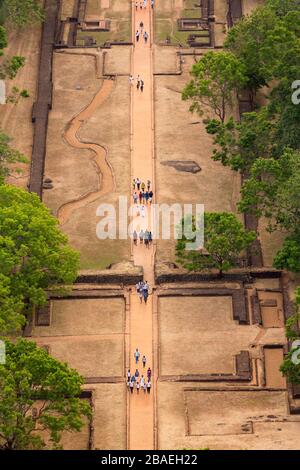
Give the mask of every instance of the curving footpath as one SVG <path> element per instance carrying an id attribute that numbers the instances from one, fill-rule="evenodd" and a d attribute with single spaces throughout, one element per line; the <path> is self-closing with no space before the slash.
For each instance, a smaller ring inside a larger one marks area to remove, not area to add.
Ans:
<path id="1" fill-rule="evenodd" d="M 57 216 L 61 225 L 65 224 L 69 219 L 71 215 L 75 210 L 85 206 L 100 197 L 114 190 L 114 177 L 112 168 L 109 162 L 106 148 L 98 144 L 85 142 L 81 140 L 78 134 L 81 127 L 94 113 L 104 102 L 110 95 L 113 89 L 115 81 L 111 79 L 104 79 L 103 84 L 101 88 L 87 107 L 73 118 L 68 124 L 64 134 L 64 138 L 69 145 L 78 149 L 82 149 L 91 150 L 94 154 L 93 160 L 96 166 L 99 179 L 98 189 L 87 193 L 72 201 L 66 203 L 59 208 Z"/>

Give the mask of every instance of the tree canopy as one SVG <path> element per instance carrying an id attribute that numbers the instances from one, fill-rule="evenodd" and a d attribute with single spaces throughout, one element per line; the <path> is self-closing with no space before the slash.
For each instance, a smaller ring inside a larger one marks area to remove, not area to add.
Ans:
<path id="1" fill-rule="evenodd" d="M 0 305 L 0 320 L 6 329 L 14 328 L 14 324 L 9 321 L 11 317 L 11 305 L 8 299 L 17 299 L 16 306 L 23 307 L 15 312 L 19 324 L 22 319 L 19 315 L 25 314 L 25 307 L 44 305 L 46 298 L 46 290 L 57 288 L 63 285 L 69 285 L 76 279 L 79 262 L 79 254 L 68 246 L 67 237 L 60 231 L 57 219 L 52 216 L 49 210 L 39 199 L 37 195 L 12 186 L 0 185 L 0 303 L 1 301 L 1 290 L 6 293 L 5 298 Z"/>
<path id="2" fill-rule="evenodd" d="M 176 250 L 177 259 L 179 263 L 189 270 L 194 271 L 198 271 L 215 268 L 219 270 L 220 275 L 235 265 L 240 254 L 243 250 L 250 246 L 256 237 L 255 232 L 245 230 L 242 224 L 233 213 L 205 213 L 204 218 L 204 250 L 186 250 L 187 239 L 184 235 L 177 243 Z M 197 230 L 194 222 L 193 231 Z"/>
<path id="3" fill-rule="evenodd" d="M 0 448 L 10 450 L 42 449 L 46 447 L 55 449 L 59 448 L 63 431 L 77 432 L 81 430 L 86 417 L 90 416 L 90 408 L 88 404 L 80 399 L 81 387 L 83 383 L 82 377 L 73 369 L 51 357 L 44 349 L 38 347 L 34 342 L 20 339 L 13 343 L 6 339 L 6 363 L 0 366 Z"/>
<path id="4" fill-rule="evenodd" d="M 291 349 L 285 358 L 280 368 L 280 370 L 290 383 L 296 384 L 300 384 L 300 331 L 299 327 L 300 323 L 300 313 L 299 309 L 300 301 L 300 289 L 299 286 L 296 291 L 295 313 L 287 320 L 286 325 L 286 334 L 288 339 L 293 342 L 293 345 Z M 298 343 L 294 343 L 296 339 Z"/>
<path id="5" fill-rule="evenodd" d="M 40 22 L 44 19 L 44 15 L 42 6 L 40 0 L 3 0 L 1 6 L 3 10 L 3 16 L 10 22 L 19 27 L 25 26 L 33 23 Z"/>
<path id="6" fill-rule="evenodd" d="M 278 159 L 272 158 L 267 159 L 259 158 L 254 162 L 250 172 L 250 177 L 244 184 L 241 191 L 242 198 L 239 204 L 240 209 L 245 212 L 254 212 L 259 216 L 267 217 L 270 221 L 270 230 L 280 228 L 290 232 L 298 231 L 298 227 L 300 218 L 300 202 L 299 198 L 300 182 L 300 152 L 287 149 Z"/>
<path id="7" fill-rule="evenodd" d="M 245 67 L 243 63 L 231 53 L 227 51 L 215 52 L 207 52 L 191 69 L 192 80 L 186 86 L 182 94 L 183 100 L 191 100 L 192 104 L 189 110 L 195 111 L 201 116 L 210 108 L 219 119 L 223 122 L 225 121 L 227 107 L 232 103 L 232 98 L 233 92 L 245 86 L 247 79 L 245 73 Z"/>
<path id="8" fill-rule="evenodd" d="M 300 240 L 299 229 L 300 222 L 299 199 L 300 179 L 299 175 L 300 127 L 300 105 L 296 105 L 291 96 L 300 76 L 300 2 L 296 0 L 267 0 L 264 4 L 249 15 L 245 16 L 230 29 L 222 53 L 208 52 L 193 67 L 191 73 L 193 78 L 183 90 L 183 99 L 192 99 L 191 111 L 197 110 L 202 116 L 207 108 L 213 115 L 204 120 L 207 133 L 213 136 L 214 149 L 212 155 L 212 159 L 243 173 L 242 198 L 238 208 L 243 212 L 254 213 L 259 217 L 268 217 L 270 230 L 283 230 L 287 237 L 281 250 L 274 256 L 274 263 L 276 267 L 300 270 L 299 251 L 297 245 Z M 231 97 L 239 90 L 241 99 L 246 90 L 252 112 L 244 113 L 237 120 L 228 114 Z M 239 79 L 234 82 L 235 75 Z"/>
<path id="9" fill-rule="evenodd" d="M 15 149 L 11 145 L 11 140 L 0 128 L 0 185 L 4 184 L 6 177 L 10 175 L 10 165 L 16 163 L 27 163 L 27 159 L 22 153 Z"/>

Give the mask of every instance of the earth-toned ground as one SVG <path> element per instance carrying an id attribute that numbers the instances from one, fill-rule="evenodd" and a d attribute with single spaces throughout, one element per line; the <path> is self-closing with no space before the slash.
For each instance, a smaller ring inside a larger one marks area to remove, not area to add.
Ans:
<path id="1" fill-rule="evenodd" d="M 31 119 L 32 109 L 36 94 L 36 86 L 39 58 L 39 53 L 41 30 L 41 26 L 32 26 L 28 28 L 8 32 L 8 46 L 5 50 L 5 56 L 9 57 L 14 56 L 23 56 L 26 60 L 24 67 L 18 73 L 16 79 L 12 82 L 7 81 L 7 96 L 11 95 L 12 91 L 12 86 L 16 86 L 20 90 L 26 89 L 30 96 L 27 98 L 21 98 L 17 104 L 8 103 L 0 106 L 0 116 L 1 128 L 8 136 L 12 138 L 12 146 L 21 152 L 27 157 L 28 163 L 14 165 L 23 172 L 19 173 L 14 171 L 9 179 L 9 183 L 25 188 L 29 180 L 30 166 L 30 160 L 32 151 L 33 131 L 33 127 Z"/>
<path id="2" fill-rule="evenodd" d="M 78 285 L 70 298 L 51 300 L 50 326 L 38 326 L 33 322 L 32 339 L 59 359 L 67 362 L 85 377 L 84 390 L 91 392 L 93 418 L 78 435 L 64 435 L 63 444 L 67 449 L 131 449 L 144 448 L 173 449 L 194 448 L 229 449 L 297 449 L 300 425 L 299 418 L 289 413 L 289 399 L 286 384 L 278 369 L 285 353 L 284 310 L 281 279 L 255 278 L 251 283 L 233 282 L 207 282 L 154 285 L 154 264 L 174 261 L 175 240 L 159 240 L 148 250 L 143 246 L 132 247 L 130 240 L 98 240 L 95 229 L 100 218 L 96 213 L 99 204 L 106 203 L 118 207 L 119 196 L 131 197 L 132 177 L 151 178 L 156 202 L 205 204 L 205 211 L 236 211 L 240 186 L 240 175 L 211 160 L 212 143 L 200 118 L 189 113 L 189 104 L 182 101 L 181 92 L 188 80 L 191 66 L 207 49 L 192 50 L 186 47 L 186 34 L 176 31 L 177 17 L 194 17 L 195 2 L 180 0 L 155 0 L 154 22 L 149 10 L 132 13 L 130 0 L 87 0 L 87 14 L 112 19 L 112 31 L 94 36 L 100 42 L 131 37 L 131 26 L 135 29 L 142 19 L 150 34 L 150 41 L 133 46 L 114 46 L 110 49 L 92 48 L 58 49 L 54 51 L 53 106 L 49 116 L 45 177 L 52 179 L 53 189 L 44 189 L 43 200 L 59 218 L 64 232 L 68 234 L 71 244 L 81 252 L 81 267 L 94 274 L 114 263 L 143 266 L 145 279 L 152 285 L 147 306 L 140 304 L 134 290 L 119 286 L 120 296 L 101 297 L 98 292 L 105 286 Z M 22 32 L 10 48 L 27 47 L 23 54 L 31 58 L 18 80 L 33 93 L 31 98 L 15 107 L 7 105 L 2 108 L 3 127 L 14 139 L 16 147 L 30 155 L 32 140 L 31 112 L 38 59 L 39 30 L 35 29 L 28 44 L 22 46 Z M 133 350 L 137 347 L 145 354 L 153 373 L 151 395 L 129 395 L 125 383 L 127 368 L 134 370 Z M 226 31 L 226 1 L 215 0 L 215 45 L 222 46 Z M 232 295 L 214 295 L 211 289 L 243 289 L 247 318 L 241 323 L 237 319 Z M 273 254 L 280 244 L 280 235 L 268 235 L 261 220 L 260 230 L 265 266 L 271 266 Z M 102 193 L 103 175 L 97 161 L 101 154 L 109 165 L 113 179 L 113 190 Z M 237 358 L 242 353 L 248 357 L 249 376 L 238 375 Z M 144 95 L 129 83 L 130 73 L 145 79 Z M 74 2 L 64 0 L 61 20 L 68 18 L 73 10 Z M 262 1 L 243 0 L 243 12 L 248 13 Z M 164 45 L 165 35 L 170 35 L 172 44 L 184 43 L 183 47 Z M 262 319 L 257 318 L 252 302 L 255 295 Z M 197 169 L 196 173 L 181 171 L 187 162 Z M 90 299 L 79 295 L 84 289 L 94 291 Z M 206 294 L 188 293 L 191 289 L 206 289 Z M 72 135 L 73 125 L 79 126 Z M 231 111 L 236 115 L 236 103 Z M 25 118 L 18 122 L 20 114 Z"/>

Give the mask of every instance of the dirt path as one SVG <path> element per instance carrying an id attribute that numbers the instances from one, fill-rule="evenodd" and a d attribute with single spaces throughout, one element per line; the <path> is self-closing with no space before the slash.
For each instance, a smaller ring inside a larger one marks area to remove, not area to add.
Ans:
<path id="1" fill-rule="evenodd" d="M 68 125 L 64 134 L 64 137 L 68 144 L 75 148 L 91 150 L 94 154 L 93 161 L 94 161 L 99 178 L 98 190 L 89 192 L 77 199 L 69 202 L 60 207 L 57 215 L 61 225 L 67 222 L 73 211 L 86 205 L 94 201 L 105 194 L 114 190 L 114 180 L 112 168 L 107 158 L 107 152 L 105 148 L 98 144 L 90 143 L 80 140 L 78 133 L 82 125 L 93 115 L 97 108 L 101 106 L 106 99 L 110 96 L 115 82 L 112 80 L 105 79 L 101 88 L 92 101 L 87 107 L 72 119 Z"/>
<path id="2" fill-rule="evenodd" d="M 150 0 L 148 0 L 147 9 L 137 10 L 133 9 L 133 24 L 136 32 L 141 21 L 144 23 L 144 28 L 150 36 L 146 45 L 142 36 L 135 44 L 133 55 L 133 67 L 132 74 L 135 79 L 139 75 L 144 81 L 145 85 L 144 92 L 137 90 L 135 80 L 132 91 L 133 104 L 132 109 L 132 154 L 131 158 L 132 172 L 132 178 L 139 178 L 146 183 L 148 179 L 153 183 L 154 179 L 153 164 L 153 128 L 152 123 L 153 115 L 152 111 L 153 101 L 152 49 L 151 47 L 152 11 L 150 7 Z M 153 372 L 153 297 L 151 290 L 147 305 L 141 304 L 135 292 L 132 293 L 130 301 L 130 362 L 131 372 L 136 370 L 134 355 L 135 348 L 139 348 L 142 357 L 145 353 L 147 360 L 147 364 L 144 370 L 140 361 L 138 365 L 139 372 L 146 377 L 147 369 L 150 365 Z M 141 449 L 154 450 L 154 399 L 156 375 L 151 379 L 152 387 L 150 395 L 141 391 L 130 394 L 129 413 L 129 448 L 133 450 Z M 154 247 L 152 246 L 148 249 L 143 245 L 133 246 L 133 257 L 135 265 L 144 266 L 144 278 L 153 288 L 154 280 Z M 146 216 L 145 218 L 138 217 L 134 222 L 144 229 L 151 228 Z M 148 207 L 148 218 L 150 212 Z"/>

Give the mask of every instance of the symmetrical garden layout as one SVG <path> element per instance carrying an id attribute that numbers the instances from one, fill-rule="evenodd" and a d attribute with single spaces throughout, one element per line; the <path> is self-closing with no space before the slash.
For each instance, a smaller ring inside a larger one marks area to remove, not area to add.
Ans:
<path id="1" fill-rule="evenodd" d="M 82 272 L 70 295 L 50 297 L 46 308 L 37 312 L 24 334 L 47 349 L 49 353 L 78 370 L 85 380 L 83 399 L 91 400 L 93 415 L 84 430 L 75 437 L 66 434 L 63 443 L 66 449 L 180 449 L 184 448 L 239 449 L 295 449 L 299 447 L 300 414 L 300 391 L 289 386 L 278 370 L 288 346 L 284 328 L 285 319 L 291 314 L 289 283 L 283 274 L 270 267 L 276 237 L 267 233 L 260 221 L 261 263 L 237 270 L 221 279 L 190 274 L 175 266 L 175 240 L 157 240 L 149 251 L 126 240 L 99 240 L 96 235 L 97 207 L 103 203 L 118 205 L 119 196 L 131 197 L 131 182 L 134 177 L 152 180 L 156 201 L 162 203 L 202 203 L 207 211 L 227 211 L 236 213 L 241 176 L 211 159 L 212 142 L 200 120 L 189 113 L 188 104 L 181 99 L 181 91 L 188 80 L 191 66 L 205 51 L 222 47 L 226 31 L 240 16 L 262 3 L 258 0 L 233 1 L 229 11 L 224 0 L 209 0 L 200 2 L 179 0 L 155 0 L 154 9 L 136 10 L 135 3 L 128 0 L 46 0 L 46 24 L 41 33 L 34 27 L 23 50 L 31 59 L 17 80 L 30 81 L 33 98 L 21 104 L 18 112 L 24 115 L 14 135 L 14 144 L 25 152 L 33 145 L 31 168 L 16 183 L 36 191 L 59 220 L 72 245 L 80 251 Z M 151 395 L 131 396 L 126 387 L 126 371 L 134 366 L 133 352 L 137 346 L 145 354 L 153 370 Z M 144 277 L 153 287 L 147 306 L 140 305 L 135 292 L 135 283 Z M 133 41 L 141 18 L 150 36 L 147 44 Z M 4 128 L 16 129 L 15 110 L 3 111 Z M 129 78 L 131 74 L 135 77 L 139 74 L 145 81 L 144 95 L 131 85 Z M 40 49 L 42 59 L 52 66 L 38 69 Z M 12 50 L 22 43 L 22 38 L 9 42 Z M 237 102 L 233 113 L 240 112 Z"/>

